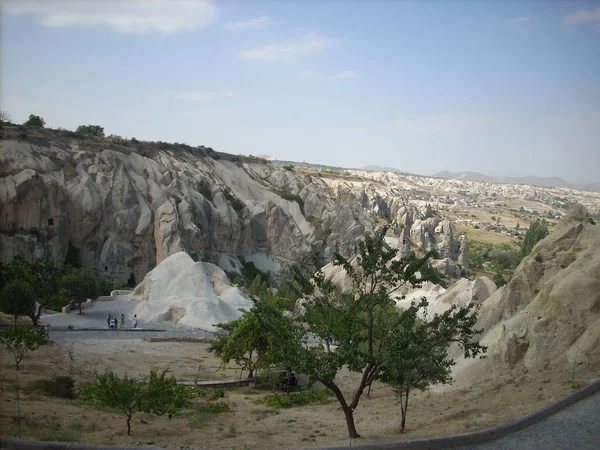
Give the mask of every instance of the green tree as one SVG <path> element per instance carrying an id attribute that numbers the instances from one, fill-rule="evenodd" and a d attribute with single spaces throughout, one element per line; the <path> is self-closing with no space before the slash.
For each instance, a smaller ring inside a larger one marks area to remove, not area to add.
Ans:
<path id="1" fill-rule="evenodd" d="M 522 253 L 523 257 L 524 257 L 530 254 L 534 246 L 541 240 L 548 236 L 549 232 L 546 221 L 537 219 L 534 223 L 532 223 L 529 229 L 526 233 L 522 245 Z"/>
<path id="2" fill-rule="evenodd" d="M 34 324 L 37 325 L 43 308 L 48 306 L 53 296 L 57 295 L 60 291 L 61 285 L 61 278 L 64 272 L 64 266 L 51 259 L 44 258 L 34 260 L 28 264 L 29 279 L 34 291 L 36 299 L 39 305 L 36 311 L 35 308 L 29 316 Z"/>
<path id="3" fill-rule="evenodd" d="M 159 415 L 167 414 L 170 419 L 174 413 L 185 405 L 189 397 L 187 388 L 178 385 L 173 377 L 166 378 L 166 370 L 159 374 L 152 369 L 148 382 L 144 384 L 126 375 L 122 378 L 110 372 L 98 376 L 91 386 L 83 390 L 81 398 L 83 402 L 91 404 L 97 407 L 103 407 L 116 408 L 127 416 L 127 435 L 131 435 L 131 420 L 135 411 L 147 412 Z"/>
<path id="4" fill-rule="evenodd" d="M 31 114 L 30 115 L 28 119 L 23 125 L 28 128 L 44 128 L 45 126 L 45 121 L 42 117 Z"/>
<path id="5" fill-rule="evenodd" d="M 260 299 L 253 296 L 254 306 L 239 319 L 226 323 L 217 325 L 216 339 L 209 349 L 210 352 L 214 352 L 221 360 L 223 366 L 233 360 L 240 368 L 249 372 L 249 378 L 253 377 L 256 370 L 269 367 L 273 361 L 272 352 L 275 343 L 279 337 L 277 332 L 279 328 L 268 325 L 275 323 L 282 317 L 283 305 L 273 297 L 264 297 Z"/>
<path id="6" fill-rule="evenodd" d="M 81 314 L 81 302 L 89 298 L 95 298 L 98 294 L 98 285 L 96 276 L 88 270 L 84 268 L 78 269 L 72 268 L 61 278 L 61 288 L 65 296 L 73 299 L 78 302 L 80 312 Z"/>
<path id="7" fill-rule="evenodd" d="M 104 132 L 104 128 L 98 125 L 81 125 L 76 129 L 76 133 L 84 135 L 92 136 L 103 137 L 105 136 Z"/>
<path id="8" fill-rule="evenodd" d="M 451 383 L 451 368 L 455 363 L 448 353 L 451 343 L 457 343 L 463 349 L 465 357 L 475 357 L 479 354 L 485 352 L 486 348 L 474 340 L 474 336 L 482 331 L 474 328 L 477 321 L 477 308 L 472 305 L 461 307 L 454 305 L 447 311 L 428 320 L 419 319 L 425 313 L 428 303 L 424 297 L 419 304 L 413 302 L 407 310 L 391 313 L 396 316 L 385 338 L 385 343 L 382 347 L 381 365 L 378 378 L 393 387 L 396 394 L 400 398 L 401 413 L 400 431 L 404 433 L 409 402 L 409 394 L 413 389 L 426 390 L 430 385 Z"/>
<path id="9" fill-rule="evenodd" d="M 494 275 L 493 280 L 494 282 L 498 288 L 507 284 L 507 282 L 499 271 Z"/>
<path id="10" fill-rule="evenodd" d="M 40 332 L 28 326 L 20 326 L 18 327 L 10 328 L 0 331 L 0 342 L 4 345 L 7 350 L 13 354 L 16 366 L 16 370 L 18 371 L 21 360 L 22 361 L 29 351 L 35 351 L 43 342 L 43 338 Z"/>
<path id="11" fill-rule="evenodd" d="M 15 279 L 5 284 L 0 293 L 0 307 L 3 312 L 14 316 L 14 323 L 16 328 L 18 316 L 30 316 L 33 312 L 35 308 L 35 293 L 30 283 L 22 279 Z"/>
<path id="12" fill-rule="evenodd" d="M 300 339 L 292 342 L 283 354 L 286 365 L 299 372 L 308 375 L 311 381 L 319 381 L 336 395 L 346 418 L 349 436 L 353 438 L 359 437 L 354 422 L 354 412 L 366 387 L 375 379 L 380 371 L 385 340 L 390 331 L 395 303 L 392 294 L 403 286 L 418 287 L 433 274 L 428 261 L 430 254 L 418 259 L 414 254 L 397 259 L 397 249 L 390 248 L 383 240 L 387 227 L 373 236 L 367 234 L 364 240 L 358 244 L 358 253 L 355 258 L 347 259 L 337 252 L 334 263 L 343 267 L 353 283 L 351 291 L 343 292 L 319 270 L 310 280 L 296 272 L 298 287 L 304 294 L 306 312 L 297 320 L 296 332 Z M 338 371 L 345 366 L 350 370 L 362 374 L 358 385 L 354 390 L 351 398 L 347 399 L 335 381 Z M 323 341 L 331 339 L 341 343 L 335 351 L 329 351 L 323 345 L 309 346 L 303 344 L 309 334 Z"/>

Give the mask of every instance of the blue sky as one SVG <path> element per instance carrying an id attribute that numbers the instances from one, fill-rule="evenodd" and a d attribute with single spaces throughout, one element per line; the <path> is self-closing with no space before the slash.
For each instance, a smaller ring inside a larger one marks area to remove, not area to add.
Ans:
<path id="1" fill-rule="evenodd" d="M 368 165 L 391 166 L 414 173 L 431 174 L 441 170 L 476 171 L 493 175 L 519 176 L 523 175 L 558 176 L 573 182 L 600 182 L 600 1 L 418 1 L 386 0 L 224 1 L 3 0 L 0 64 L 0 106 L 18 123 L 33 113 L 43 116 L 48 126 L 73 129 L 82 124 L 102 124 L 107 134 L 208 146 L 231 153 L 267 154 L 277 158 L 352 167 Z"/>

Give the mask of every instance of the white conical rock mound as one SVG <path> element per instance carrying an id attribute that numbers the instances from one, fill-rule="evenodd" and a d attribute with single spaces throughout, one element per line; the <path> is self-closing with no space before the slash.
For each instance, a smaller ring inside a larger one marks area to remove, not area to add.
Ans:
<path id="1" fill-rule="evenodd" d="M 249 310 L 252 306 L 252 302 L 243 296 L 239 289 L 231 285 L 223 270 L 211 263 L 195 262 L 186 252 L 178 252 L 165 259 L 149 273 L 133 292 L 133 297 L 142 300 L 133 311 L 142 321 L 169 321 L 179 325 L 213 331 L 215 324 L 231 321 L 242 316 L 240 309 Z"/>

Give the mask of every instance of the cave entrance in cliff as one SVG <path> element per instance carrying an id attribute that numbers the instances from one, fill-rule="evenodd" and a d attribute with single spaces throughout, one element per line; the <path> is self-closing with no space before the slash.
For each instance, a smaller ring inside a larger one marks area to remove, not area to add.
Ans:
<path id="1" fill-rule="evenodd" d="M 132 273 L 131 271 L 130 276 L 127 282 L 127 286 L 133 288 L 136 286 L 136 280 L 135 276 L 133 272 Z"/>
<path id="2" fill-rule="evenodd" d="M 52 226 L 54 225 L 54 221 L 53 218 L 50 218 L 47 220 L 48 226 Z"/>

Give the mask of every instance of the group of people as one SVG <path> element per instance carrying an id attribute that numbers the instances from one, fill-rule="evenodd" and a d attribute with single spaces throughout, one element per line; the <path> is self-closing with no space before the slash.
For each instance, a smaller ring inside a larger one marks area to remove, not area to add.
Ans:
<path id="1" fill-rule="evenodd" d="M 113 316 L 109 313 L 107 317 L 107 324 L 109 329 L 118 329 L 119 325 L 118 317 L 114 316 Z M 121 313 L 120 323 L 120 327 L 123 328 L 125 327 L 125 315 Z M 137 324 L 138 322 L 137 317 L 138 316 L 134 315 L 132 320 L 132 324 L 133 328 L 137 328 Z"/>

